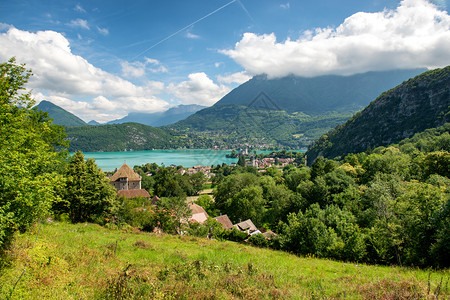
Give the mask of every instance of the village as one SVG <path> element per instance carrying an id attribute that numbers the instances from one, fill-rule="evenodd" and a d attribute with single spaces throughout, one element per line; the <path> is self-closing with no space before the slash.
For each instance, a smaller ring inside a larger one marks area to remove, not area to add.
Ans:
<path id="1" fill-rule="evenodd" d="M 144 199 L 153 205 L 157 205 L 160 199 L 157 195 L 151 196 L 149 192 L 141 187 L 142 176 L 138 174 L 130 167 L 125 162 L 110 178 L 110 184 L 116 188 L 118 196 L 129 199 L 134 199 L 139 198 Z M 246 233 L 249 237 L 256 234 L 262 234 L 267 240 L 277 235 L 273 232 L 262 228 L 258 229 L 250 219 L 245 220 L 235 224 L 233 224 L 227 215 L 223 214 L 213 218 L 221 224 L 224 230 L 229 230 L 236 229 L 241 232 Z M 210 217 L 203 207 L 193 202 L 199 197 L 188 197 L 186 201 L 191 212 L 189 217 L 181 219 L 181 223 L 197 223 L 202 224 L 206 222 Z M 182 175 L 186 174 L 191 175 L 201 172 L 208 179 L 216 175 L 211 172 L 211 166 L 197 165 L 187 169 L 181 168 L 177 171 Z M 246 166 L 257 167 L 259 173 L 266 172 L 265 168 L 275 165 L 275 158 L 265 158 L 261 159 L 256 159 L 246 162 Z M 279 167 L 284 167 L 294 162 L 294 158 L 280 159 L 278 159 Z M 212 188 L 199 194 L 207 194 L 212 196 Z M 155 228 L 154 232 L 160 232 L 160 228 Z M 232 163 L 230 167 L 235 167 L 237 163 Z M 150 173 L 145 176 L 151 176 L 154 175 Z M 184 234 L 181 230 L 179 233 Z M 174 168 L 177 166 L 169 166 Z"/>

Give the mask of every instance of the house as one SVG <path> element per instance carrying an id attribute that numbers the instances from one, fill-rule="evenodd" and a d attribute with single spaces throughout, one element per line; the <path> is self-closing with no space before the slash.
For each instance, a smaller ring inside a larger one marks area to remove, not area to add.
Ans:
<path id="1" fill-rule="evenodd" d="M 223 229 L 232 229 L 233 227 L 233 225 L 231 221 L 227 215 L 223 215 L 213 218 L 218 221 L 222 226 Z"/>
<path id="2" fill-rule="evenodd" d="M 119 196 L 123 196 L 127 198 L 135 198 L 140 197 L 148 199 L 150 198 L 150 194 L 145 190 L 141 188 L 141 176 L 138 174 L 126 164 L 124 163 L 121 168 L 116 171 L 110 179 L 110 184 L 114 186 L 117 191 Z"/>
<path id="3" fill-rule="evenodd" d="M 243 232 L 245 232 L 250 235 L 251 234 L 259 230 L 257 228 L 250 219 L 247 220 L 234 225 L 234 227 Z"/>
<path id="4" fill-rule="evenodd" d="M 141 189 L 141 176 L 134 171 L 134 170 L 124 163 L 121 168 L 116 171 L 110 179 L 110 184 L 114 186 L 117 191 L 124 190 Z"/>
<path id="5" fill-rule="evenodd" d="M 190 219 L 188 220 L 193 221 L 200 223 L 204 223 L 207 219 L 209 217 L 207 213 L 204 209 L 204 208 L 194 203 L 189 204 L 189 206 L 192 212 L 192 215 Z"/>

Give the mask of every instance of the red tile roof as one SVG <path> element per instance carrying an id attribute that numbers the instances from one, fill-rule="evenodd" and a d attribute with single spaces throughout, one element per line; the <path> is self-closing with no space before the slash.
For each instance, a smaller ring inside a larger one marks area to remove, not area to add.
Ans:
<path id="1" fill-rule="evenodd" d="M 189 204 L 189 208 L 192 210 L 192 214 L 204 213 L 208 218 L 208 215 L 204 209 L 204 208 L 194 203 L 190 203 L 192 204 Z"/>
<path id="2" fill-rule="evenodd" d="M 119 198 L 121 196 L 123 196 L 127 198 L 138 198 L 136 197 L 150 198 L 150 194 L 144 189 L 133 189 L 131 190 L 122 190 L 118 191 Z"/>
<path id="3" fill-rule="evenodd" d="M 223 215 L 213 218 L 215 219 L 220 223 L 222 224 L 223 229 L 232 229 L 233 227 L 233 225 L 231 221 L 227 215 Z"/>

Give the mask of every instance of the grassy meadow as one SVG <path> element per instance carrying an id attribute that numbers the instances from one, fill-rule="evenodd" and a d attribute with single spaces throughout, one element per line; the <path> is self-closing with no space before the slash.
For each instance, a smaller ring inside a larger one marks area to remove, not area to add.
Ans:
<path id="1" fill-rule="evenodd" d="M 137 232 L 133 228 L 109 229 L 92 224 L 70 224 L 55 222 L 36 227 L 28 233 L 18 234 L 10 251 L 10 264 L 2 269 L 0 275 L 0 299 L 51 299 L 263 299 L 444 299 L 450 297 L 449 283 L 450 272 L 386 266 L 376 266 L 319 259 L 311 257 L 299 257 L 283 252 L 257 248 L 241 244 L 190 237 Z M 25 267 L 26 271 L 12 290 Z"/>

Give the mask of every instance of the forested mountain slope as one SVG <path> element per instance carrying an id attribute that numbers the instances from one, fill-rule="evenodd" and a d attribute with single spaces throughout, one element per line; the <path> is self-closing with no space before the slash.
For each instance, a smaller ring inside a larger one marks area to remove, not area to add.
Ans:
<path id="1" fill-rule="evenodd" d="M 382 94 L 366 108 L 362 111 L 356 114 L 344 124 L 324 135 L 310 148 L 307 154 L 310 160 L 320 155 L 330 158 L 344 155 L 348 153 L 356 153 L 364 151 L 370 147 L 383 146 L 398 142 L 428 128 L 438 127 L 450 121 L 450 66 L 445 68 L 426 72 Z"/>
<path id="2" fill-rule="evenodd" d="M 53 123 L 57 125 L 70 126 L 80 126 L 87 125 L 83 120 L 71 113 L 56 105 L 49 101 L 43 100 L 37 106 L 37 108 L 43 111 L 48 113 L 50 117 L 54 120 Z"/>
<path id="3" fill-rule="evenodd" d="M 92 125 L 72 127 L 65 127 L 70 143 L 69 151 L 75 151 L 80 150 L 84 152 L 105 151 L 120 151 L 135 150 L 160 149 L 176 147 L 175 140 L 169 133 L 163 130 L 145 125 L 136 123 L 127 123 L 123 124 L 103 125 Z"/>

